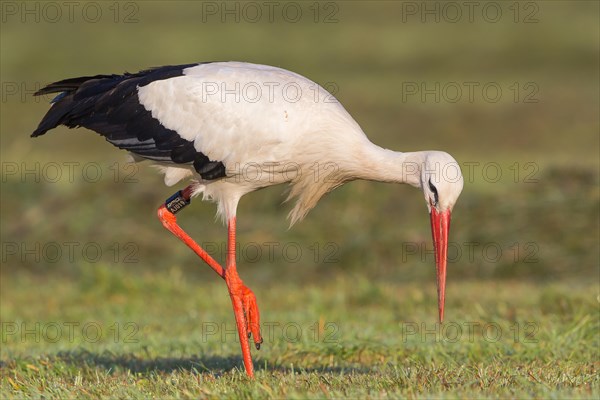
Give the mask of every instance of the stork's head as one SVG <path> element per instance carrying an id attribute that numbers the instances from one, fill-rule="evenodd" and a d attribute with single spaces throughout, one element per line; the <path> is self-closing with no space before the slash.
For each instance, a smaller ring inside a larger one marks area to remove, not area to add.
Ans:
<path id="1" fill-rule="evenodd" d="M 421 171 L 421 185 L 430 215 L 436 262 L 439 318 L 442 323 L 444 314 L 448 236 L 452 210 L 463 188 L 463 179 L 459 165 L 453 157 L 444 152 L 431 151 L 425 153 L 425 159 Z"/>

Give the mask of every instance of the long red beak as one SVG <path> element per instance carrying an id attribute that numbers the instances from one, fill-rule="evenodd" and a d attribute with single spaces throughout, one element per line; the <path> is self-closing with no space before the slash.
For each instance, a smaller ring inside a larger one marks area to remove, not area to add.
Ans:
<path id="1" fill-rule="evenodd" d="M 437 278 L 438 303 L 439 317 L 440 323 L 443 322 L 444 316 L 446 277 L 447 256 L 448 242 L 448 236 L 450 225 L 451 215 L 451 211 L 438 212 L 436 208 L 432 206 L 430 214 L 433 240 L 434 244 Z"/>

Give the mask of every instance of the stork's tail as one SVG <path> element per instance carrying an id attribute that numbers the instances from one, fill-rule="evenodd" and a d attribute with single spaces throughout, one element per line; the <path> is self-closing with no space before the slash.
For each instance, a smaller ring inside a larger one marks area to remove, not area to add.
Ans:
<path id="1" fill-rule="evenodd" d="M 36 137 L 44 134 L 48 131 L 62 124 L 72 128 L 78 125 L 69 122 L 74 114 L 80 114 L 82 110 L 82 106 L 92 107 L 92 104 L 84 104 L 80 101 L 73 101 L 95 94 L 100 90 L 106 90 L 108 86 L 115 86 L 119 81 L 119 75 L 97 75 L 95 76 L 88 76 L 66 79 L 50 84 L 39 90 L 33 95 L 37 96 L 54 93 L 60 93 L 51 101 L 52 106 L 41 121 L 38 127 L 31 135 L 31 137 Z M 85 87 L 95 88 L 94 93 L 89 90 L 85 90 Z M 93 81 L 94 85 L 86 85 L 86 83 Z M 74 99 L 77 91 L 77 95 L 78 99 Z"/>

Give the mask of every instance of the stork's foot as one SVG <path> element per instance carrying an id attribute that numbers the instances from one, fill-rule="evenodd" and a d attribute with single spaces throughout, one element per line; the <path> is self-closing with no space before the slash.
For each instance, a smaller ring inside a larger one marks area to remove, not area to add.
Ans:
<path id="1" fill-rule="evenodd" d="M 250 351 L 249 339 L 253 335 L 256 348 L 259 349 L 263 340 L 260 333 L 260 318 L 255 296 L 253 292 L 245 285 L 239 277 L 236 270 L 235 265 L 230 265 L 225 271 L 225 279 L 232 302 L 242 351 L 242 355 L 246 371 L 249 377 L 254 377 L 253 366 Z"/>
<path id="2" fill-rule="evenodd" d="M 260 350 L 261 344 L 264 342 L 260 332 L 260 315 L 255 296 L 251 289 L 244 285 L 242 286 L 242 302 L 246 323 L 246 329 L 248 338 L 253 337 L 254 343 L 257 350 Z"/>
<path id="3" fill-rule="evenodd" d="M 252 290 L 245 285 L 237 275 L 234 269 L 228 269 L 226 273 L 226 282 L 228 286 L 230 295 L 235 308 L 238 301 L 242 312 L 243 321 L 241 321 L 244 328 L 244 332 L 240 331 L 239 335 L 246 334 L 248 338 L 253 337 L 254 343 L 258 351 L 263 341 L 260 331 L 260 315 L 255 295 Z M 234 312 L 238 313 L 234 308 Z"/>

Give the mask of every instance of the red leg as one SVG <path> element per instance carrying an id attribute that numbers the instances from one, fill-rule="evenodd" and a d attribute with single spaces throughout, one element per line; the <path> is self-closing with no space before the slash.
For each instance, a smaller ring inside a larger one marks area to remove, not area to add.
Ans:
<path id="1" fill-rule="evenodd" d="M 260 315 L 254 294 L 241 280 L 237 272 L 235 251 L 236 245 L 236 218 L 234 217 L 228 222 L 228 250 L 226 263 L 226 282 L 231 281 L 231 285 L 227 283 L 231 293 L 233 288 L 236 295 L 241 297 L 246 320 L 246 331 L 249 337 L 253 335 L 256 349 L 259 350 L 263 340 L 260 331 Z"/>
<path id="2" fill-rule="evenodd" d="M 190 202 L 191 186 L 187 186 L 184 190 L 173 196 L 158 209 L 158 216 L 164 227 L 185 243 L 189 247 L 226 281 L 232 302 L 237 325 L 245 368 L 248 375 L 253 378 L 253 367 L 248 339 L 252 333 L 256 348 L 260 349 L 262 338 L 260 332 L 260 317 L 254 293 L 244 285 L 237 272 L 235 260 L 235 217 L 228 222 L 228 239 L 227 266 L 225 270 L 182 229 L 178 226 L 175 214 Z"/>
<path id="3" fill-rule="evenodd" d="M 262 340 L 257 328 L 258 320 L 251 320 L 254 316 L 258 317 L 258 310 L 253 292 L 244 285 L 237 272 L 235 257 L 235 238 L 236 220 L 234 216 L 228 223 L 228 246 L 225 277 L 233 307 L 239 336 L 243 359 L 246 370 L 249 376 L 253 376 L 253 366 L 250 352 L 249 339 L 251 333 L 253 333 L 256 346 L 258 349 Z"/>

